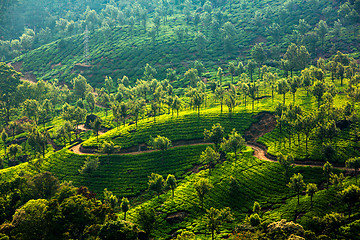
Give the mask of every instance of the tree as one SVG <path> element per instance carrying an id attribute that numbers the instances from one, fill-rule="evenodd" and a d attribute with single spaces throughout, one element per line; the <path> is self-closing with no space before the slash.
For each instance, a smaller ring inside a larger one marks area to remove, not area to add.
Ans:
<path id="1" fill-rule="evenodd" d="M 118 201 L 119 201 L 117 197 L 112 193 L 113 192 L 106 189 L 108 188 L 105 188 L 104 191 L 104 202 L 105 204 L 113 209 L 115 209 L 118 205 Z"/>
<path id="2" fill-rule="evenodd" d="M 219 85 L 221 88 L 222 84 L 222 80 L 224 73 L 223 74 L 223 69 L 220 67 L 218 67 L 217 75 L 216 76 L 219 82 Z"/>
<path id="3" fill-rule="evenodd" d="M 223 138 L 223 140 L 221 144 L 221 148 L 225 151 L 233 151 L 235 155 L 235 161 L 237 161 L 237 151 L 241 149 L 241 148 L 245 146 L 245 141 L 241 135 L 237 133 L 237 132 L 234 127 L 231 133 L 228 137 L 228 139 Z"/>
<path id="4" fill-rule="evenodd" d="M 343 201 L 348 205 L 348 209 L 349 217 L 350 219 L 352 209 L 355 204 L 360 201 L 360 189 L 358 186 L 351 184 L 353 185 L 351 185 L 342 191 L 340 195 L 341 195 Z"/>
<path id="5" fill-rule="evenodd" d="M 309 197 L 310 195 L 311 205 L 311 209 L 313 206 L 313 197 L 318 190 L 318 189 L 315 183 L 308 183 L 306 187 L 306 192 Z"/>
<path id="6" fill-rule="evenodd" d="M 22 148 L 20 145 L 16 144 L 13 144 L 9 146 L 9 154 L 13 156 L 16 161 L 16 155 L 21 152 Z"/>
<path id="7" fill-rule="evenodd" d="M 300 46 L 299 48 L 296 44 L 292 43 L 288 48 L 286 54 L 285 52 L 283 60 L 285 60 L 287 69 L 289 70 L 291 74 L 291 78 L 293 75 L 293 71 L 297 69 L 301 70 L 306 67 L 310 58 L 310 56 L 305 46 Z"/>
<path id="8" fill-rule="evenodd" d="M 33 147 L 33 149 L 37 152 L 42 153 L 43 158 L 45 157 L 45 153 L 47 145 L 47 142 L 49 138 L 49 133 L 47 132 L 42 132 L 44 133 L 39 132 L 35 127 L 29 135 L 28 140 L 29 145 Z"/>
<path id="9" fill-rule="evenodd" d="M 248 95 L 252 100 L 252 111 L 254 111 L 254 106 L 256 98 L 257 95 L 259 91 L 257 90 L 259 89 L 255 82 L 253 83 L 249 83 L 248 86 Z"/>
<path id="10" fill-rule="evenodd" d="M 223 106 L 225 95 L 225 89 L 224 91 L 223 87 L 219 86 L 217 86 L 215 90 L 215 97 L 218 101 L 219 100 L 221 108 L 221 114 L 223 110 Z"/>
<path id="11" fill-rule="evenodd" d="M 231 75 L 231 82 L 234 83 L 234 76 L 236 73 L 236 66 L 234 62 L 229 62 L 229 64 L 228 68 Z"/>
<path id="12" fill-rule="evenodd" d="M 326 86 L 324 82 L 320 81 L 316 81 L 313 86 L 312 94 L 314 95 L 318 103 L 318 109 L 320 106 L 320 104 L 326 91 Z"/>
<path id="13" fill-rule="evenodd" d="M 223 138 L 224 134 L 224 130 L 220 123 L 217 123 L 212 126 L 211 130 L 204 129 L 204 140 L 207 141 L 209 140 L 215 144 L 215 150 L 218 150 L 220 146 L 220 144 Z"/>
<path id="14" fill-rule="evenodd" d="M 260 77 L 260 68 L 264 63 L 266 59 L 266 54 L 264 49 L 262 45 L 263 44 L 259 44 L 257 42 L 251 50 L 251 55 L 253 60 L 258 64 L 259 72 L 259 79 Z"/>
<path id="15" fill-rule="evenodd" d="M 77 107 L 75 111 L 73 117 L 74 122 L 75 120 L 75 124 L 77 129 L 76 133 L 76 137 L 77 137 L 79 124 L 83 121 L 85 120 L 87 113 L 87 111 L 86 110 L 79 107 Z"/>
<path id="16" fill-rule="evenodd" d="M 135 117 L 136 129 L 138 124 L 139 115 L 143 114 L 144 110 L 146 106 L 145 100 L 141 99 L 140 100 L 136 100 L 130 104 L 131 108 L 131 111 L 132 115 Z"/>
<path id="17" fill-rule="evenodd" d="M 266 83 L 266 84 L 270 85 L 272 93 L 272 102 L 274 98 L 274 91 L 276 88 L 276 84 L 278 77 L 276 73 L 274 74 L 270 72 L 266 72 L 263 77 Z"/>
<path id="18" fill-rule="evenodd" d="M 161 193 L 162 193 L 164 186 L 164 180 L 162 176 L 158 174 L 152 173 L 149 177 L 149 183 L 148 181 L 149 190 L 156 192 L 159 199 L 160 192 Z"/>
<path id="19" fill-rule="evenodd" d="M 201 204 L 201 208 L 203 208 L 203 203 L 204 197 L 213 187 L 213 185 L 207 180 L 209 179 L 201 178 L 194 183 L 194 185 L 196 193 L 200 200 Z"/>
<path id="20" fill-rule="evenodd" d="M 357 183 L 357 179 L 358 171 L 360 167 L 360 157 L 354 157 L 356 158 L 351 158 L 346 161 L 346 167 L 349 168 L 353 168 L 355 173 L 356 181 Z"/>
<path id="21" fill-rule="evenodd" d="M 97 143 L 99 142 L 98 135 L 99 137 L 99 133 L 101 126 L 101 122 L 100 118 L 97 117 L 94 121 L 90 122 L 90 125 L 97 137 Z"/>
<path id="22" fill-rule="evenodd" d="M 254 61 L 250 60 L 248 60 L 248 62 L 246 66 L 246 68 L 250 76 L 250 79 L 252 83 L 253 81 L 253 75 L 256 67 L 256 63 Z"/>
<path id="23" fill-rule="evenodd" d="M 219 160 L 220 158 L 220 154 L 213 149 L 212 147 L 208 146 L 202 153 L 200 156 L 200 162 L 207 165 L 209 169 L 209 175 L 211 175 L 211 170 L 216 164 Z"/>
<path id="24" fill-rule="evenodd" d="M 296 76 L 294 77 L 293 77 L 289 79 L 288 78 L 288 83 L 290 90 L 293 95 L 293 101 L 295 104 L 296 91 L 297 93 L 298 88 L 300 88 L 301 84 L 301 78 Z"/>
<path id="25" fill-rule="evenodd" d="M 253 210 L 253 214 L 254 213 L 260 214 L 261 210 L 261 206 L 260 206 L 259 202 L 255 201 L 253 207 L 252 212 Z"/>
<path id="26" fill-rule="evenodd" d="M 317 24 L 315 29 L 320 38 L 322 47 L 324 47 L 325 37 L 328 32 L 328 27 L 326 21 L 322 20 L 320 20 Z"/>
<path id="27" fill-rule="evenodd" d="M 228 207 L 221 209 L 220 210 L 212 207 L 211 206 L 210 210 L 207 210 L 207 214 L 206 223 L 207 226 L 211 232 L 211 234 L 212 240 L 214 240 L 215 235 L 215 231 L 217 231 L 220 225 L 227 221 L 231 221 L 233 218 L 229 207 Z"/>
<path id="28" fill-rule="evenodd" d="M 149 144 L 153 149 L 160 150 L 162 155 L 162 160 L 163 162 L 164 153 L 166 150 L 172 146 L 171 140 L 168 139 L 168 138 L 158 135 L 156 138 L 152 138 L 149 143 Z"/>
<path id="29" fill-rule="evenodd" d="M 228 108 L 230 116 L 231 118 L 231 113 L 232 113 L 236 105 L 236 91 L 234 86 L 232 85 L 231 85 L 229 90 L 228 90 L 226 95 L 227 95 L 225 102 Z"/>
<path id="30" fill-rule="evenodd" d="M 95 101 L 95 97 L 93 93 L 91 92 L 90 92 L 86 95 L 85 100 L 91 112 L 93 112 L 95 108 L 96 103 Z"/>
<path id="31" fill-rule="evenodd" d="M 130 207 L 130 204 L 128 199 L 124 197 L 123 197 L 120 205 L 121 209 L 124 213 L 124 221 L 126 221 L 126 214 Z"/>
<path id="32" fill-rule="evenodd" d="M 306 151 L 306 156 L 308 153 L 308 140 L 311 133 L 315 126 L 316 121 L 315 116 L 311 113 L 310 113 L 300 116 L 298 121 L 299 121 L 301 126 L 301 130 L 304 134 L 305 135 Z"/>
<path id="33" fill-rule="evenodd" d="M 176 95 L 173 101 L 172 108 L 177 111 L 177 118 L 179 115 L 179 111 L 181 107 L 182 103 L 181 99 L 177 96 Z"/>
<path id="34" fill-rule="evenodd" d="M 289 155 L 285 157 L 281 154 L 278 157 L 278 161 L 281 166 L 282 166 L 284 170 L 284 174 L 286 178 L 288 178 L 288 174 L 290 169 L 291 168 L 294 161 L 293 157 L 291 156 L 293 155 Z"/>
<path id="35" fill-rule="evenodd" d="M 277 89 L 278 94 L 283 94 L 283 104 L 285 104 L 286 94 L 289 90 L 289 88 L 288 84 L 286 80 L 282 80 L 278 81 L 277 87 L 276 91 Z"/>
<path id="36" fill-rule="evenodd" d="M 6 142 L 8 138 L 8 134 L 6 133 L 5 129 L 3 129 L 1 134 L 1 138 L 3 142 L 5 155 L 6 155 L 7 146 Z"/>
<path id="37" fill-rule="evenodd" d="M 85 99 L 86 96 L 91 89 L 91 87 L 87 82 L 86 78 L 79 74 L 77 77 L 73 78 L 71 82 L 73 86 L 74 94 L 77 100 L 78 99 Z"/>
<path id="38" fill-rule="evenodd" d="M 177 184 L 175 176 L 171 174 L 170 173 L 167 177 L 166 182 L 165 181 L 166 186 L 172 190 L 172 196 L 174 199 L 174 192 Z"/>
<path id="39" fill-rule="evenodd" d="M 323 173 L 326 179 L 327 183 L 327 190 L 329 186 L 329 182 L 333 167 L 332 164 L 331 165 L 328 161 L 324 164 L 323 169 Z"/>
<path id="40" fill-rule="evenodd" d="M 112 155 L 115 151 L 114 143 L 111 141 L 108 142 L 106 141 L 101 145 L 100 152 L 106 154 L 107 156 L 107 161 L 109 164 L 109 159 L 111 153 Z"/>
<path id="41" fill-rule="evenodd" d="M 200 81 L 200 78 L 198 74 L 198 70 L 194 68 L 190 68 L 192 69 L 187 70 L 184 75 L 184 79 L 187 81 L 189 81 L 189 86 L 194 87 L 196 87 L 198 81 Z"/>
<path id="42" fill-rule="evenodd" d="M 15 71 L 13 67 L 9 66 L 5 63 L 4 62 L 0 62 L 0 108 L 1 106 L 3 113 L 4 111 L 4 116 L 5 124 L 9 124 L 7 123 L 10 122 L 11 111 L 13 107 L 17 104 L 16 94 L 17 90 L 17 86 L 21 84 L 20 79 L 21 73 Z"/>
<path id="43" fill-rule="evenodd" d="M 305 186 L 305 184 L 303 180 L 303 176 L 299 173 L 298 174 L 294 174 L 290 179 L 290 181 L 287 185 L 288 187 L 292 189 L 297 193 L 298 201 L 298 206 L 299 204 L 299 197 L 302 190 Z"/>

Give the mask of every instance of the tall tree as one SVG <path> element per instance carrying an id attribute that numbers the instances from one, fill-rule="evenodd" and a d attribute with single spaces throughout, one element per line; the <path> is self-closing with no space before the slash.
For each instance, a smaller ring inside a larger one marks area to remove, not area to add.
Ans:
<path id="1" fill-rule="evenodd" d="M 170 173 L 167 177 L 167 178 L 165 182 L 166 186 L 172 190 L 172 196 L 174 199 L 174 193 L 176 186 L 177 185 L 175 176 L 171 174 Z"/>
<path id="2" fill-rule="evenodd" d="M 310 195 L 311 205 L 311 209 L 313 206 L 313 197 L 318 190 L 318 189 L 315 183 L 310 183 L 308 184 L 307 184 L 306 188 L 306 192 L 309 197 Z"/>
<path id="3" fill-rule="evenodd" d="M 328 161 L 324 164 L 323 169 L 323 173 L 326 179 L 327 185 L 327 190 L 329 186 L 329 182 L 333 167 L 332 164 L 331 165 Z"/>
<path id="4" fill-rule="evenodd" d="M 149 190 L 156 192 L 159 199 L 160 192 L 161 193 L 162 193 L 164 186 L 164 182 L 165 182 L 162 176 L 158 174 L 152 173 L 149 177 L 149 183 L 148 181 Z"/>
<path id="5" fill-rule="evenodd" d="M 241 148 L 245 146 L 245 141 L 241 135 L 240 135 L 234 128 L 228 137 L 228 139 L 223 138 L 223 140 L 221 144 L 221 148 L 225 151 L 230 151 L 234 152 L 235 156 L 235 161 L 237 161 L 237 153 Z"/>
<path id="6" fill-rule="evenodd" d="M 123 197 L 121 202 L 121 206 L 120 204 L 121 209 L 124 213 L 124 221 L 126 221 L 126 214 L 130 207 L 130 204 L 128 199 L 124 197 Z"/>
<path id="7" fill-rule="evenodd" d="M 207 165 L 209 170 L 209 175 L 211 175 L 211 170 L 216 164 L 219 160 L 220 158 L 220 154 L 217 152 L 211 147 L 208 147 L 201 153 L 200 158 L 200 162 Z"/>
<path id="8" fill-rule="evenodd" d="M 201 208 L 203 208 L 203 204 L 205 195 L 213 188 L 213 185 L 207 180 L 209 179 L 203 178 L 199 178 L 195 183 L 194 185 L 196 193 L 200 200 L 201 204 Z"/>
<path id="9" fill-rule="evenodd" d="M 8 124 L 10 121 L 11 111 L 14 106 L 18 103 L 16 97 L 17 86 L 21 84 L 20 79 L 21 73 L 18 72 L 14 70 L 14 68 L 10 66 L 3 62 L 0 62 L 0 106 L 2 111 L 3 119 L 5 120 L 5 124 Z"/>
<path id="10" fill-rule="evenodd" d="M 168 138 L 161 136 L 158 135 L 157 137 L 150 140 L 149 144 L 153 149 L 160 150 L 162 155 L 162 161 L 164 158 L 164 154 L 166 150 L 172 146 L 171 142 Z"/>
<path id="11" fill-rule="evenodd" d="M 211 239 L 214 240 L 215 238 L 215 232 L 218 230 L 219 226 L 223 224 L 224 222 L 231 221 L 233 218 L 229 207 L 228 207 L 221 209 L 220 210 L 212 207 L 211 206 L 210 210 L 207 210 L 207 214 L 206 223 L 211 232 Z"/>
<path id="12" fill-rule="evenodd" d="M 220 146 L 220 144 L 223 138 L 224 134 L 224 130 L 220 123 L 217 123 L 212 126 L 211 130 L 204 129 L 204 140 L 206 141 L 208 140 L 214 143 L 215 145 L 215 150 L 218 150 Z"/>
<path id="13" fill-rule="evenodd" d="M 303 176 L 299 173 L 298 174 L 294 174 L 290 179 L 290 181 L 287 185 L 288 187 L 292 189 L 297 193 L 298 205 L 300 204 L 299 200 L 300 194 L 303 189 L 305 186 L 305 184 L 303 180 Z"/>

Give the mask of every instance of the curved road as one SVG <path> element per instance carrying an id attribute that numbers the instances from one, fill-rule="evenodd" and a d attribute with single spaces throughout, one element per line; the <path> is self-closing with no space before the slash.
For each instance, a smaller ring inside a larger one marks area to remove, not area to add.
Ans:
<path id="1" fill-rule="evenodd" d="M 265 161 L 274 162 L 278 162 L 275 160 L 271 159 L 266 156 L 267 151 L 266 147 L 265 149 L 253 144 L 253 143 L 249 142 L 245 145 L 249 147 L 250 147 L 254 150 L 253 155 L 257 158 Z M 81 143 L 80 143 L 70 148 L 70 151 L 74 152 L 75 154 L 84 155 L 101 155 L 98 153 L 86 153 L 81 151 L 80 146 L 81 148 Z M 111 155 L 134 155 L 156 151 L 157 150 L 147 150 L 145 151 L 138 151 L 123 153 L 117 153 Z M 308 164 L 302 163 L 293 163 L 293 165 L 298 166 L 320 167 L 322 167 L 322 165 L 316 165 L 316 162 L 308 162 Z M 179 145 L 172 147 L 172 148 L 184 146 L 205 145 L 209 145 L 209 143 L 193 143 L 191 144 L 185 144 Z M 349 169 L 344 167 L 334 167 L 332 168 L 349 171 L 354 171 L 353 169 Z M 79 129 L 86 131 L 87 129 L 82 124 L 81 127 L 79 125 Z M 99 135 L 106 133 L 104 132 L 99 132 Z"/>

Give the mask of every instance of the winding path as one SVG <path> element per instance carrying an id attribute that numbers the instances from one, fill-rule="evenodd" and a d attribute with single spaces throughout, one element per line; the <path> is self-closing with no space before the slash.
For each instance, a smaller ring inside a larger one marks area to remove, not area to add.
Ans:
<path id="1" fill-rule="evenodd" d="M 272 131 L 276 127 L 275 119 L 273 115 L 268 113 L 261 113 L 254 117 L 259 119 L 259 122 L 253 123 L 247 132 L 245 132 L 245 137 L 249 141 L 247 141 L 246 145 L 254 150 L 253 155 L 257 158 L 266 161 L 273 162 L 277 162 L 276 157 L 267 154 L 267 147 L 257 143 L 256 142 L 257 139 L 267 133 Z M 309 161 L 296 162 L 296 161 L 292 164 L 295 166 L 321 167 L 323 167 L 323 162 Z M 102 155 L 99 153 L 89 153 L 81 151 L 81 143 L 80 143 L 69 149 L 76 154 L 83 155 Z M 142 151 L 139 150 L 135 151 L 128 152 L 122 153 L 115 153 L 111 155 L 135 155 L 145 153 L 153 152 L 158 150 L 148 150 Z M 209 145 L 209 143 L 201 142 L 197 142 L 199 143 L 180 144 L 172 147 L 172 148 L 184 146 Z M 333 167 L 333 168 L 347 171 L 352 172 L 355 170 L 342 167 Z M 79 125 L 79 129 L 86 131 L 90 130 L 83 125 Z M 106 132 L 102 131 L 98 133 L 101 135 Z"/>

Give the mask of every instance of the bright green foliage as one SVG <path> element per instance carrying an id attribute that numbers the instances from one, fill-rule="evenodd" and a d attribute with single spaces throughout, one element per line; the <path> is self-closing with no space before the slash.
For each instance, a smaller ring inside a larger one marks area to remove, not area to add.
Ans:
<path id="1" fill-rule="evenodd" d="M 108 161 L 109 163 L 109 157 L 111 153 L 112 155 L 115 151 L 115 147 L 113 142 L 111 141 L 107 142 L 105 142 L 101 145 L 100 152 L 107 155 Z"/>
<path id="2" fill-rule="evenodd" d="M 324 164 L 323 169 L 323 173 L 326 179 L 327 183 L 327 190 L 329 186 L 330 177 L 333 170 L 333 168 L 332 163 L 331 165 L 328 161 Z"/>
<path id="3" fill-rule="evenodd" d="M 79 172 L 82 174 L 89 174 L 95 171 L 98 167 L 100 163 L 99 158 L 89 157 L 87 157 L 85 162 L 83 166 L 81 166 L 80 170 L 79 168 Z"/>
<path id="4" fill-rule="evenodd" d="M 124 221 L 126 221 L 126 214 L 130 207 L 130 204 L 128 199 L 124 197 L 123 197 L 121 201 L 121 206 L 120 204 L 121 209 L 124 213 Z"/>
<path id="5" fill-rule="evenodd" d="M 235 157 L 235 161 L 237 161 L 237 153 L 241 148 L 245 146 L 245 141 L 241 135 L 240 135 L 234 128 L 228 137 L 228 139 L 223 138 L 223 140 L 221 144 L 221 149 L 223 149 L 225 151 L 230 151 L 234 152 Z"/>
<path id="6" fill-rule="evenodd" d="M 20 145 L 16 144 L 13 144 L 9 146 L 9 154 L 13 156 L 16 161 L 16 158 L 17 154 L 21 152 L 22 151 L 22 147 Z"/>
<path id="7" fill-rule="evenodd" d="M 308 183 L 306 186 L 306 192 L 309 197 L 310 195 L 311 203 L 311 209 L 313 205 L 313 197 L 318 190 L 317 185 L 313 183 Z"/>
<path id="8" fill-rule="evenodd" d="M 198 197 L 199 197 L 201 204 L 201 208 L 203 208 L 203 203 L 205 195 L 213 188 L 213 185 L 207 180 L 209 179 L 201 178 L 195 183 L 195 185 L 194 186 Z"/>
<path id="9" fill-rule="evenodd" d="M 105 188 L 104 191 L 104 203 L 108 205 L 110 207 L 114 209 L 118 206 L 118 198 L 112 193 L 113 192 L 106 189 L 108 188 Z"/>
<path id="10" fill-rule="evenodd" d="M 261 210 L 261 206 L 260 206 L 259 202 L 255 201 L 253 207 L 252 212 L 253 210 L 253 214 L 254 213 L 260 214 Z"/>
<path id="11" fill-rule="evenodd" d="M 91 121 L 90 125 L 96 135 L 97 143 L 99 143 L 99 133 L 101 126 L 101 120 L 98 118 L 96 118 L 92 123 Z"/>
<path id="12" fill-rule="evenodd" d="M 303 189 L 305 186 L 304 179 L 303 181 L 303 177 L 299 172 L 298 174 L 294 174 L 290 179 L 290 181 L 287 185 L 288 187 L 292 189 L 297 193 L 298 201 L 298 205 L 300 204 L 299 200 L 300 194 Z"/>
<path id="13" fill-rule="evenodd" d="M 291 168 L 294 161 L 293 157 L 291 155 L 285 156 L 284 157 L 281 153 L 277 158 L 280 165 L 281 165 L 284 170 L 284 174 L 287 179 L 288 177 L 289 170 L 291 169 Z"/>
<path id="14" fill-rule="evenodd" d="M 159 198 L 160 193 L 162 193 L 164 186 L 165 181 L 164 180 L 162 176 L 158 174 L 152 173 L 149 177 L 149 183 L 148 181 L 149 190 L 156 192 Z"/>
<path id="15" fill-rule="evenodd" d="M 7 148 L 6 142 L 8 138 L 8 134 L 6 132 L 4 128 L 1 133 L 1 138 L 3 142 L 5 154 L 6 154 L 6 150 Z"/>
<path id="16" fill-rule="evenodd" d="M 21 74 L 13 69 L 14 68 L 9 66 L 5 63 L 0 61 L 0 102 L 2 102 L 2 103 L 0 108 L 6 124 L 11 121 L 10 120 L 11 112 L 11 108 L 15 105 L 17 101 L 16 98 L 16 91 L 17 87 L 20 83 L 20 78 Z"/>
<path id="17" fill-rule="evenodd" d="M 174 175 L 170 174 L 167 177 L 167 178 L 165 182 L 166 186 L 171 189 L 172 193 L 172 197 L 174 197 L 174 192 L 177 184 L 176 179 L 176 177 Z"/>
<path id="18" fill-rule="evenodd" d="M 163 161 L 164 152 L 168 150 L 172 145 L 171 140 L 168 139 L 168 138 L 161 136 L 158 135 L 157 137 L 150 140 L 149 144 L 153 149 L 160 150 L 162 154 L 162 159 Z"/>
<path id="19" fill-rule="evenodd" d="M 211 130 L 204 129 L 204 140 L 206 141 L 210 141 L 215 144 L 215 148 L 218 149 L 219 149 L 221 141 L 222 141 L 224 133 L 224 129 L 223 128 L 220 124 L 221 123 L 217 123 L 212 126 Z"/>
<path id="20" fill-rule="evenodd" d="M 211 175 L 211 170 L 218 162 L 220 158 L 220 153 L 216 152 L 212 147 L 207 147 L 205 151 L 200 155 L 200 162 L 207 165 L 209 169 L 209 175 Z"/>
<path id="21" fill-rule="evenodd" d="M 219 230 L 218 229 L 224 222 L 233 220 L 232 219 L 232 215 L 230 209 L 231 208 L 218 209 L 211 207 L 210 210 L 207 210 L 207 214 L 206 223 L 207 226 L 211 232 L 212 240 L 214 240 L 215 236 L 215 231 Z"/>

